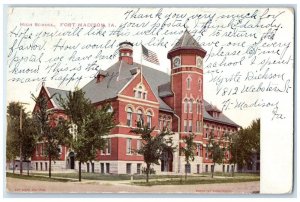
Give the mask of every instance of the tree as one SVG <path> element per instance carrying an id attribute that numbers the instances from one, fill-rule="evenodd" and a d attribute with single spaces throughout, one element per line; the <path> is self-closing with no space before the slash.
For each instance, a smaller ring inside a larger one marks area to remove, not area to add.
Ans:
<path id="1" fill-rule="evenodd" d="M 70 124 L 71 125 L 75 124 L 77 127 L 77 133 L 75 137 L 70 139 L 69 143 L 74 151 L 75 153 L 75 157 L 79 162 L 79 181 L 81 181 L 81 164 L 95 159 L 97 150 L 103 149 L 106 145 L 106 141 L 104 137 L 108 135 L 111 130 L 115 125 L 114 120 L 114 114 L 108 111 L 110 105 L 105 105 L 99 109 L 92 105 L 90 101 L 84 97 L 84 91 L 76 89 L 74 92 L 69 92 L 66 99 L 62 99 L 60 95 L 59 101 L 65 113 L 68 117 L 68 123 L 64 129 L 65 133 L 69 133 Z"/>
<path id="2" fill-rule="evenodd" d="M 43 95 L 36 97 L 32 94 L 32 98 L 36 104 L 36 109 L 33 114 L 34 123 L 38 129 L 38 140 L 45 142 L 45 155 L 48 159 L 49 163 L 49 178 L 51 178 L 52 165 L 52 161 L 58 159 L 60 156 L 60 146 L 67 144 L 70 137 L 68 134 L 63 131 L 66 126 L 66 121 L 62 119 L 58 120 L 54 118 L 54 111 L 48 108 L 48 103 L 52 97 L 48 98 L 47 96 Z"/>
<path id="3" fill-rule="evenodd" d="M 239 156 L 240 153 L 239 148 L 239 137 L 238 133 L 234 133 L 230 134 L 225 134 L 225 139 L 229 141 L 229 145 L 226 147 L 228 150 L 230 154 L 230 155 L 229 163 L 234 165 L 231 171 L 232 175 L 233 178 L 234 176 L 234 172 L 236 165 L 240 161 Z"/>
<path id="4" fill-rule="evenodd" d="M 213 165 L 212 169 L 211 170 L 211 175 L 212 179 L 214 176 L 214 171 L 216 162 L 217 164 L 221 164 L 223 160 L 224 156 L 224 152 L 225 150 L 223 146 L 222 147 L 222 142 L 221 138 L 219 139 L 215 139 L 212 131 L 209 137 L 208 144 L 208 151 L 210 154 L 212 159 Z"/>
<path id="5" fill-rule="evenodd" d="M 196 144 L 194 142 L 194 134 L 190 134 L 190 135 L 184 137 L 183 140 L 185 144 L 185 147 L 181 147 L 180 149 L 180 153 L 183 153 L 185 157 L 186 166 L 187 166 L 190 164 L 190 161 L 194 161 L 194 153 L 196 146 Z M 187 178 L 187 167 L 185 169 L 185 181 Z"/>
<path id="6" fill-rule="evenodd" d="M 260 119 L 255 119 L 257 120 L 252 121 L 251 125 L 244 129 L 242 129 L 238 132 L 239 138 L 239 151 L 242 155 L 239 157 L 239 161 L 238 163 L 244 167 L 244 166 L 252 161 L 253 154 L 255 153 L 259 154 L 260 152 Z"/>
<path id="7" fill-rule="evenodd" d="M 237 133 L 230 134 L 229 136 L 230 142 L 230 147 L 229 145 L 231 155 L 230 162 L 230 163 L 234 164 L 234 168 L 236 164 L 240 165 L 243 167 L 248 164 L 246 163 L 252 162 L 253 153 L 254 154 L 255 152 L 258 156 L 260 153 L 260 119 L 257 119 L 253 121 L 249 127 L 240 129 Z M 233 177 L 233 172 L 232 175 Z"/>
<path id="8" fill-rule="evenodd" d="M 36 128 L 34 127 L 33 120 L 25 111 L 21 103 L 17 102 L 10 102 L 7 108 L 7 129 L 6 156 L 7 160 L 15 162 L 15 159 L 18 155 L 20 159 L 20 172 L 22 175 L 22 168 L 23 160 L 28 160 L 31 156 L 34 150 L 36 139 Z M 14 173 L 15 166 L 13 162 L 13 171 Z M 29 170 L 29 164 L 28 166 L 28 172 Z"/>
<path id="9" fill-rule="evenodd" d="M 158 134 L 156 135 L 152 135 L 152 133 L 155 128 L 155 127 L 150 128 L 146 125 L 140 125 L 140 126 L 131 130 L 132 133 L 136 134 L 141 135 L 142 141 L 142 147 L 136 151 L 138 152 L 136 153 L 143 155 L 144 159 L 144 161 L 146 164 L 146 181 L 148 184 L 149 180 L 150 167 L 152 163 L 153 164 L 159 165 L 159 161 L 162 155 L 163 151 L 169 151 L 173 152 L 175 148 L 174 146 L 173 148 L 173 141 L 171 136 L 172 134 L 170 131 L 165 128 Z"/>

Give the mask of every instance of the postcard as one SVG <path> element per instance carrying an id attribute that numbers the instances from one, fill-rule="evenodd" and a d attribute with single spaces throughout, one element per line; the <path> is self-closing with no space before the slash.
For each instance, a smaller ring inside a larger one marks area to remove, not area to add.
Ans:
<path id="1" fill-rule="evenodd" d="M 293 190 L 293 180 L 294 64 L 294 9 L 287 7 L 170 7 L 140 7 L 134 6 L 120 7 L 65 7 L 51 6 L 25 7 L 12 5 L 6 8 L 5 59 L 7 123 L 6 146 L 6 189 L 9 194 L 20 193 L 32 194 L 41 193 L 153 193 L 230 194 L 290 194 Z"/>

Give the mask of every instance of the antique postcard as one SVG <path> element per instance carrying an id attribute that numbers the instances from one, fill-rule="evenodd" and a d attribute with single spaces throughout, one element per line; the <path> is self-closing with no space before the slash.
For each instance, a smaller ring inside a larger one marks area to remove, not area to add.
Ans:
<path id="1" fill-rule="evenodd" d="M 242 194 L 290 194 L 293 190 L 294 57 L 294 9 L 290 7 L 205 7 L 201 6 L 187 7 L 140 7 L 136 6 L 96 7 L 61 7 L 55 6 L 25 7 L 12 5 L 5 8 L 5 56 L 4 69 L 6 77 L 6 153 L 5 160 L 6 190 L 8 194 L 65 193 L 141 193 Z"/>

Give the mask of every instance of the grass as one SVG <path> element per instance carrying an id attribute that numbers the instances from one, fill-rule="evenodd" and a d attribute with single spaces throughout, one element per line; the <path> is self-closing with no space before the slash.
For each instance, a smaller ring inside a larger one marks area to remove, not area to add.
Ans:
<path id="1" fill-rule="evenodd" d="M 75 181 L 71 179 L 59 178 L 50 178 L 47 176 L 43 176 L 23 175 L 10 173 L 6 173 L 6 177 L 16 178 L 20 179 L 31 180 L 46 181 L 59 182 L 64 182 Z"/>
<path id="2" fill-rule="evenodd" d="M 123 174 L 106 174 L 94 173 L 90 173 L 82 172 L 82 179 L 89 180 L 94 180 L 113 181 L 131 180 L 131 175 Z M 52 173 L 53 178 L 54 177 L 67 178 L 78 179 L 78 173 Z M 151 175 L 150 174 L 149 179 L 158 179 L 175 178 L 179 178 L 182 176 L 176 175 Z M 146 179 L 146 175 L 134 175 L 134 180 L 141 180 Z M 47 176 L 49 174 L 47 173 L 33 173 L 33 175 L 43 175 Z"/>
<path id="3" fill-rule="evenodd" d="M 224 183 L 235 183 L 244 182 L 259 181 L 260 179 L 260 177 L 256 176 L 257 177 L 253 176 L 248 177 L 246 176 L 229 178 L 219 177 L 215 178 L 205 177 L 200 177 L 188 176 L 187 180 L 184 179 L 184 177 L 175 179 L 157 180 L 152 180 L 147 183 L 145 181 L 133 182 L 132 184 L 144 186 L 163 185 L 178 185 L 204 184 Z"/>

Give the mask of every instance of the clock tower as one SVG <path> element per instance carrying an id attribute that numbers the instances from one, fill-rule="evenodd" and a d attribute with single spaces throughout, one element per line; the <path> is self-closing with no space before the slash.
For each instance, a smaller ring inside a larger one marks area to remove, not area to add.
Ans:
<path id="1" fill-rule="evenodd" d="M 175 45 L 168 53 L 167 57 L 171 60 L 171 88 L 174 95 L 173 108 L 175 112 L 180 118 L 180 136 L 192 133 L 201 135 L 203 131 L 203 84 L 203 59 L 206 54 L 206 52 L 193 37 L 190 33 L 186 30 L 183 35 Z"/>

